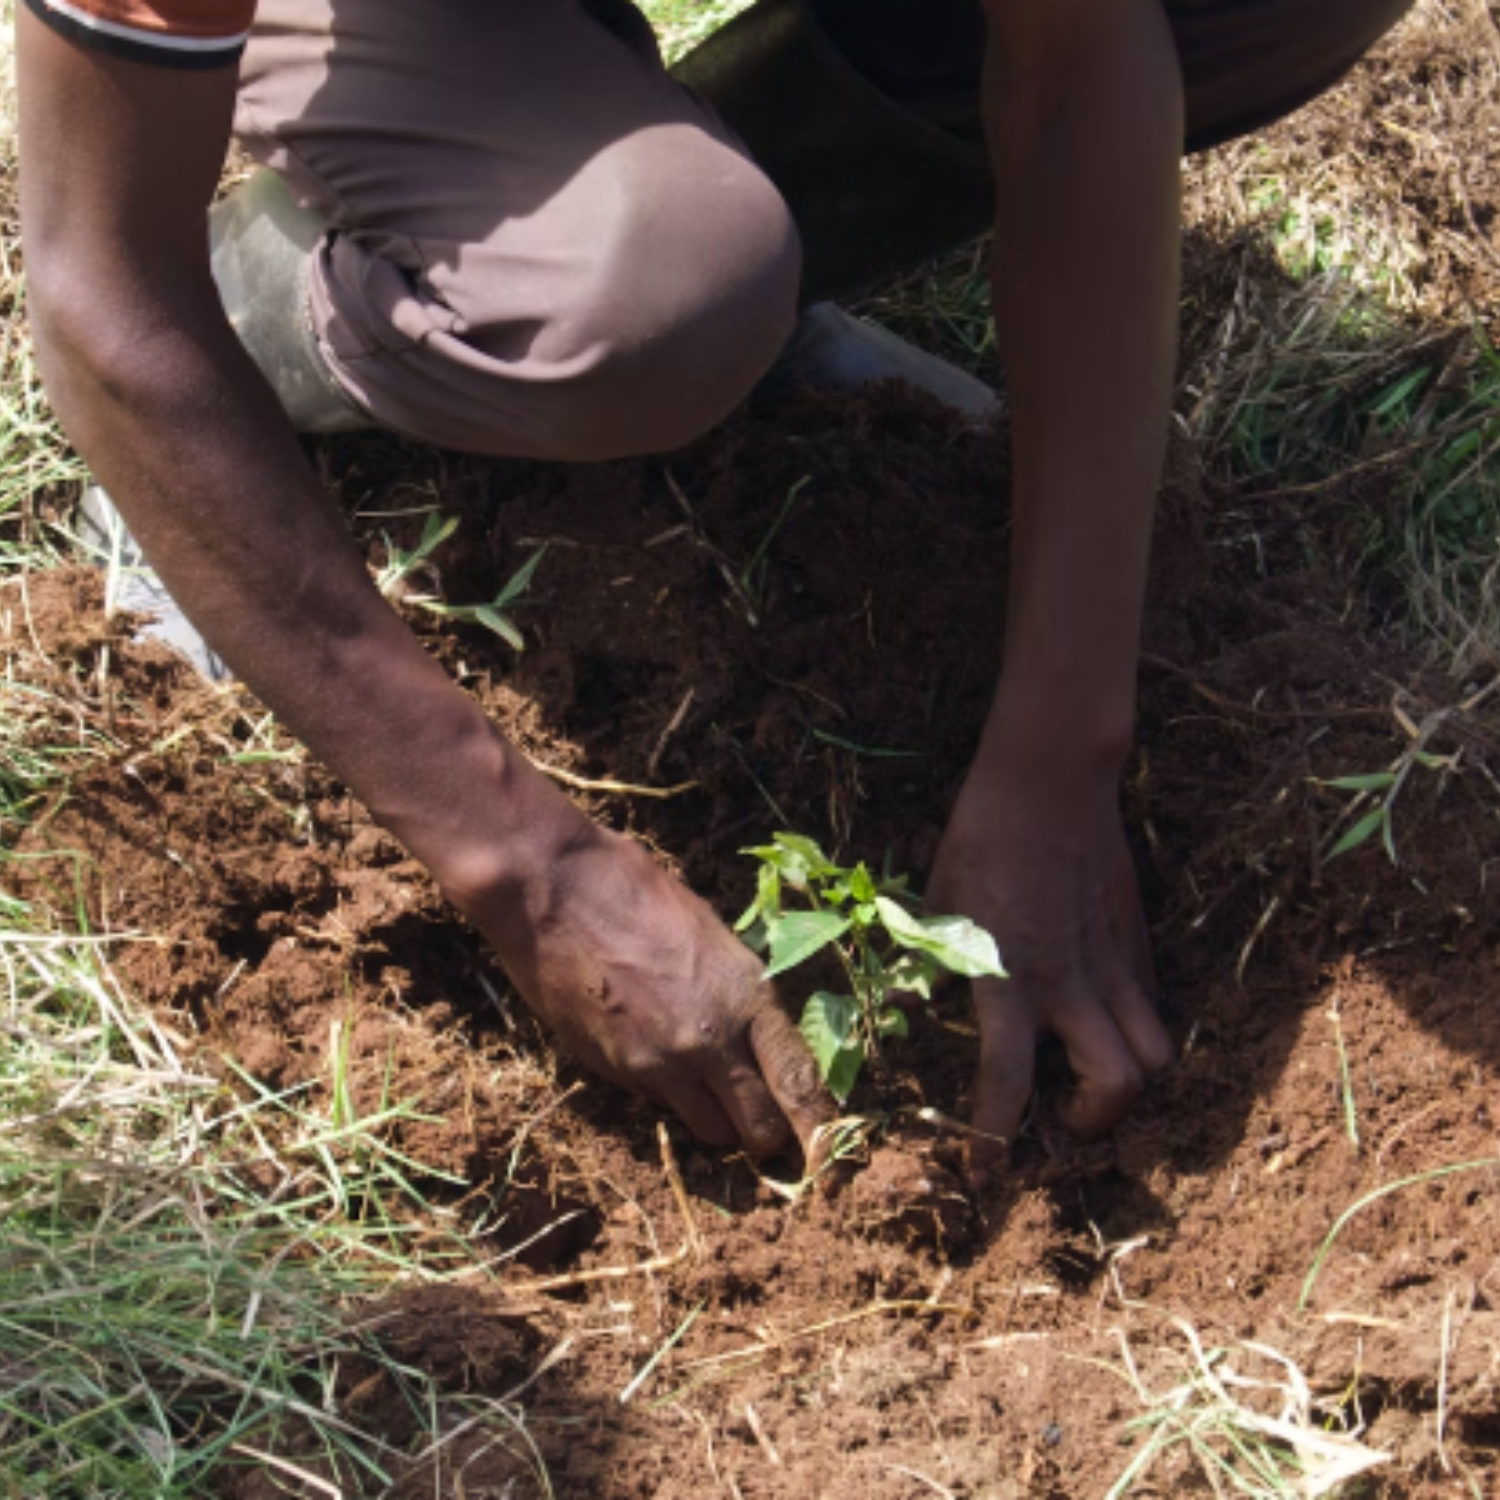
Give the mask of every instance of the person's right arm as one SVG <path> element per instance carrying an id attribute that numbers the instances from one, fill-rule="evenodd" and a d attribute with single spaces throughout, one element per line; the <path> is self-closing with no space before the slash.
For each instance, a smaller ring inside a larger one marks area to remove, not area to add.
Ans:
<path id="1" fill-rule="evenodd" d="M 209 269 L 207 216 L 229 137 L 237 70 L 153 67 L 79 45 L 17 7 L 22 219 L 31 324 L 47 389 L 66 431 L 115 502 L 177 603 L 232 669 L 431 871 L 447 894 L 494 942 L 519 990 L 591 1066 L 670 1105 L 706 1138 L 773 1146 L 790 1120 L 804 1139 L 825 1110 L 794 1032 L 758 981 L 759 966 L 700 901 L 662 873 L 638 847 L 596 828 L 514 750 L 429 656 L 377 592 L 337 510 L 315 481 L 275 396 L 228 326 Z"/>

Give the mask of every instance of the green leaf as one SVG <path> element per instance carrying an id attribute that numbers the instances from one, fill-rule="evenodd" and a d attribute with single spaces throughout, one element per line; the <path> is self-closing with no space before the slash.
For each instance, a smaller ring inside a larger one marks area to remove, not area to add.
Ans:
<path id="1" fill-rule="evenodd" d="M 1388 808 L 1381 806 L 1362 818 L 1345 833 L 1327 856 L 1325 863 L 1355 848 L 1369 839 L 1388 818 Z"/>
<path id="2" fill-rule="evenodd" d="M 864 1049 L 858 1039 L 859 1004 L 853 997 L 819 991 L 809 997 L 798 1028 L 817 1062 L 822 1079 L 841 1104 L 848 1099 L 864 1061 Z"/>
<path id="3" fill-rule="evenodd" d="M 745 849 L 741 852 L 755 857 L 774 868 L 788 885 L 797 890 L 805 890 L 811 879 L 840 874 L 838 867 L 829 862 L 817 844 L 810 839 L 795 834 L 779 833 L 774 835 L 772 844 Z"/>
<path id="4" fill-rule="evenodd" d="M 875 882 L 864 862 L 859 862 L 849 876 L 849 891 L 856 901 L 862 903 L 870 903 L 874 901 L 878 893 Z"/>
<path id="5" fill-rule="evenodd" d="M 820 877 L 841 874 L 838 866 L 830 862 L 817 843 L 808 837 L 788 832 L 779 832 L 772 837 L 774 844 L 803 862 L 810 877 Z"/>
<path id="6" fill-rule="evenodd" d="M 1334 789 L 1350 791 L 1376 791 L 1388 789 L 1396 782 L 1396 774 L 1391 772 L 1382 772 L 1341 777 L 1327 780 L 1319 780 L 1319 784 Z"/>
<path id="7" fill-rule="evenodd" d="M 876 1030 L 881 1037 L 895 1036 L 903 1039 L 909 1036 L 909 1024 L 906 1012 L 898 1007 L 890 1007 L 880 1014 L 876 1022 Z"/>
<path id="8" fill-rule="evenodd" d="M 892 990 L 914 993 L 926 1001 L 931 999 L 934 985 L 942 966 L 930 952 L 917 951 L 904 953 L 886 973 L 887 987 Z"/>
<path id="9" fill-rule="evenodd" d="M 493 608 L 497 610 L 503 610 L 525 594 L 538 567 L 547 550 L 547 546 L 543 545 L 536 550 L 507 582 L 492 602 Z"/>
<path id="10" fill-rule="evenodd" d="M 495 608 L 488 605 L 481 605 L 474 608 L 474 618 L 502 637 L 517 651 L 523 651 L 525 644 L 524 639 L 515 625 Z"/>
<path id="11" fill-rule="evenodd" d="M 736 929 L 745 945 L 758 954 L 764 954 L 768 946 L 768 935 L 766 922 L 755 907 L 745 914 L 753 919 L 750 922 Z"/>
<path id="12" fill-rule="evenodd" d="M 903 947 L 928 953 L 951 972 L 968 977 L 1007 977 L 993 937 L 966 917 L 946 916 L 917 918 L 886 897 L 878 897 L 876 903 L 882 921 L 892 938 Z"/>
<path id="13" fill-rule="evenodd" d="M 767 923 L 772 962 L 765 972 L 764 978 L 771 978 L 803 962 L 843 935 L 851 925 L 848 918 L 835 911 L 792 912 Z"/>
<path id="14" fill-rule="evenodd" d="M 455 532 L 461 522 L 458 516 L 446 518 L 435 512 L 428 515 L 417 549 L 410 556 L 411 562 L 425 559 L 427 555 Z"/>

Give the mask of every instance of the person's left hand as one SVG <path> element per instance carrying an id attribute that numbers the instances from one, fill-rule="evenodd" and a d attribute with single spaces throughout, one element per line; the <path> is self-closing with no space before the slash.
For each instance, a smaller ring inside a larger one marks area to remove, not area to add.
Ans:
<path id="1" fill-rule="evenodd" d="M 1036 1047 L 1042 1032 L 1056 1034 L 1065 1044 L 1078 1084 L 1063 1113 L 1068 1126 L 1080 1135 L 1095 1135 L 1117 1124 L 1135 1099 L 1146 1076 L 1172 1062 L 1173 1047 L 1155 1011 L 1149 941 L 1118 808 L 1117 779 L 1111 770 L 1073 764 L 1062 755 L 975 767 L 960 794 L 931 872 L 926 899 L 928 913 L 966 915 L 995 935 L 1009 979 L 974 981 L 974 998 L 982 1038 L 974 1094 L 970 1171 L 981 1187 L 1022 1122 L 1032 1090 Z"/>

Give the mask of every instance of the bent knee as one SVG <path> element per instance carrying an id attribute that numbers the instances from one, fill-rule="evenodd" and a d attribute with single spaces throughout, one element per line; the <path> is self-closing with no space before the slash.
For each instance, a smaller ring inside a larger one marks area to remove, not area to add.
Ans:
<path id="1" fill-rule="evenodd" d="M 342 235 L 314 270 L 314 317 L 332 368 L 347 390 L 377 421 L 425 441 L 487 455 L 589 462 L 668 450 L 693 440 L 725 417 L 775 361 L 795 325 L 801 262 L 799 238 L 783 200 L 765 176 L 740 153 L 705 130 L 677 123 L 638 132 L 591 159 L 528 220 L 504 222 L 477 244 L 437 247 L 420 271 L 399 268 L 382 255 L 387 245 Z"/>
<path id="2" fill-rule="evenodd" d="M 685 170 L 676 181 L 626 182 L 634 200 L 574 285 L 564 313 L 541 332 L 531 352 L 558 376 L 554 433 L 559 458 L 591 460 L 670 450 L 695 439 L 729 414 L 773 364 L 795 326 L 801 264 L 800 245 L 789 212 L 772 184 L 748 161 L 719 147 L 710 174 Z"/>

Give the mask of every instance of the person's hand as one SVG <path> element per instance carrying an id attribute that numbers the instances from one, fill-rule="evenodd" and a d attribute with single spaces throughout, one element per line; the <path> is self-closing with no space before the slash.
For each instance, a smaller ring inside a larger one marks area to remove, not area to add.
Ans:
<path id="1" fill-rule="evenodd" d="M 727 929 L 706 904 L 657 866 L 644 849 L 573 814 L 548 840 L 546 855 L 521 884 L 458 902 L 492 942 L 521 996 L 587 1069 L 675 1111 L 700 1141 L 765 1156 L 784 1148 L 796 1137 L 807 1151 L 816 1127 L 835 1116 L 811 1055 L 762 974 L 764 964 Z"/>
<path id="2" fill-rule="evenodd" d="M 981 1039 L 974 1099 L 969 1169 L 979 1187 L 1015 1137 L 1031 1095 L 1037 1042 L 1043 1032 L 1063 1040 L 1078 1083 L 1064 1111 L 1065 1122 L 1079 1135 L 1098 1134 L 1121 1120 L 1150 1074 L 1172 1062 L 1172 1045 L 1155 1012 L 1150 952 L 1136 878 L 1120 820 L 1116 778 L 1096 768 L 1071 766 L 1061 756 L 1051 763 L 975 768 L 961 792 L 932 868 L 926 899 L 928 912 L 965 914 L 994 934 L 1010 979 L 973 982 Z"/>

